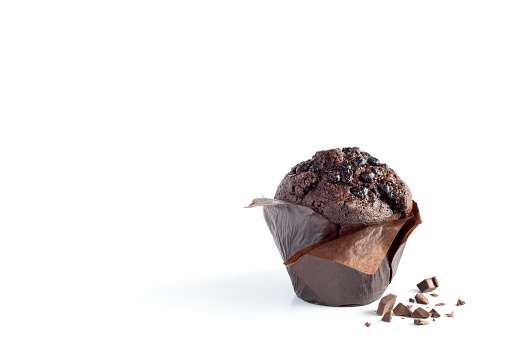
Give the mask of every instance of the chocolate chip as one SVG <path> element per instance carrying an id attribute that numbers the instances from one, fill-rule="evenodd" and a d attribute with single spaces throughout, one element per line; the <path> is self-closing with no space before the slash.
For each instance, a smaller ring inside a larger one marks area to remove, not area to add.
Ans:
<path id="1" fill-rule="evenodd" d="M 291 171 L 297 174 L 307 171 L 313 162 L 310 158 L 309 160 L 303 161 L 292 168 Z"/>
<path id="2" fill-rule="evenodd" d="M 376 165 L 380 164 L 380 162 L 378 158 L 374 157 L 369 157 L 368 159 L 368 163 L 372 165 Z"/>
<path id="3" fill-rule="evenodd" d="M 360 198 L 364 198 L 367 196 L 368 192 L 368 188 L 363 186 L 357 186 L 351 188 L 351 193 L 356 196 Z"/>
<path id="4" fill-rule="evenodd" d="M 359 147 L 346 147 L 341 150 L 345 153 L 350 153 L 351 151 L 355 151 L 355 150 L 359 151 L 360 150 Z"/>
<path id="5" fill-rule="evenodd" d="M 314 173 L 318 173 L 320 172 L 320 168 L 314 164 L 313 164 L 309 167 L 309 171 Z"/>
<path id="6" fill-rule="evenodd" d="M 372 324 L 368 322 L 367 322 L 366 321 L 364 325 L 367 327 L 368 327 Z"/>
<path id="7" fill-rule="evenodd" d="M 359 177 L 361 181 L 365 182 L 366 183 L 372 183 L 374 179 L 375 175 L 373 172 L 362 172 Z"/>
<path id="8" fill-rule="evenodd" d="M 308 192 L 316 187 L 316 184 L 318 179 L 318 175 L 314 173 L 308 172 L 303 172 L 297 176 L 298 182 L 295 186 L 295 193 L 299 198 L 303 198 Z"/>
<path id="9" fill-rule="evenodd" d="M 380 198 L 381 195 L 380 194 L 376 186 L 374 187 L 373 187 L 370 189 L 376 197 Z"/>
<path id="10" fill-rule="evenodd" d="M 415 299 L 411 298 L 409 298 L 410 303 L 411 302 L 415 302 Z"/>
<path id="11" fill-rule="evenodd" d="M 366 164 L 367 160 L 362 156 L 357 156 L 353 158 L 351 162 L 354 167 L 360 167 Z"/>
<path id="12" fill-rule="evenodd" d="M 393 198 L 393 187 L 386 184 L 379 184 L 377 187 L 381 195 L 386 198 L 391 199 Z"/>
<path id="13" fill-rule="evenodd" d="M 349 184 L 353 179 L 353 171 L 350 169 L 346 169 L 342 171 L 341 172 L 341 182 L 346 183 L 344 184 Z"/>
<path id="14" fill-rule="evenodd" d="M 379 168 L 375 167 L 371 167 L 371 171 L 376 175 L 381 175 L 382 173 L 382 172 Z"/>
<path id="15" fill-rule="evenodd" d="M 341 178 L 340 173 L 338 170 L 334 169 L 332 170 L 330 170 L 327 172 L 328 180 L 330 183 L 337 184 L 340 182 Z"/>
<path id="16" fill-rule="evenodd" d="M 457 306 L 465 305 L 467 303 L 465 301 L 458 299 L 457 304 Z"/>
<path id="17" fill-rule="evenodd" d="M 342 183 L 348 184 L 353 180 L 353 176 L 354 172 L 353 171 L 352 166 L 348 161 L 344 161 L 339 165 L 340 167 L 340 179 Z"/>

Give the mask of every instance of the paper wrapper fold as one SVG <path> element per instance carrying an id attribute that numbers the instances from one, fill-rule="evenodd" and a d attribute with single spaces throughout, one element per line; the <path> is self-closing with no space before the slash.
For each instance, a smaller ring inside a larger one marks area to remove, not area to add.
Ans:
<path id="1" fill-rule="evenodd" d="M 352 306 L 368 304 L 380 298 L 395 275 L 401 257 L 408 237 L 421 222 L 417 203 L 413 202 L 412 214 L 404 219 L 389 220 L 376 225 L 367 227 L 353 233 L 339 237 L 339 225 L 332 223 L 320 214 L 307 207 L 274 199 L 260 198 L 254 200 L 248 207 L 263 206 L 263 215 L 290 276 L 296 295 L 303 300 L 317 304 L 332 306 Z"/>

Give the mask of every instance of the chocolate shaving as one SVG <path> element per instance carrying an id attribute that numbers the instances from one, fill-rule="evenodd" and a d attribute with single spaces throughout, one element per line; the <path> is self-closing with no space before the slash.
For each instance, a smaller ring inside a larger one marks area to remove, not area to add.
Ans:
<path id="1" fill-rule="evenodd" d="M 453 311 L 449 314 L 444 314 L 449 317 L 454 317 L 454 311 Z"/>
<path id="2" fill-rule="evenodd" d="M 435 293 L 431 293 L 430 295 L 434 297 L 438 297 L 439 295 Z"/>
<path id="3" fill-rule="evenodd" d="M 446 304 L 444 303 L 438 303 L 433 306 L 443 306 Z"/>
<path id="4" fill-rule="evenodd" d="M 425 325 L 429 324 L 429 322 L 419 319 L 415 319 L 414 322 L 414 324 L 419 325 Z"/>
<path id="5" fill-rule="evenodd" d="M 465 301 L 464 301 L 460 299 L 458 299 L 457 304 L 457 306 L 465 305 L 466 304 Z"/>

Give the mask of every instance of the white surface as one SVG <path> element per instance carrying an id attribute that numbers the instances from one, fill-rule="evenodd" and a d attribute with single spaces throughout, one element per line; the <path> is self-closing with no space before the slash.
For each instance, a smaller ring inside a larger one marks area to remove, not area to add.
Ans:
<path id="1" fill-rule="evenodd" d="M 358 2 L 196 1 L 176 2 L 134 1 L 40 2 L 19 1 L 0 4 L 0 228 L 0 338 L 236 338 L 240 337 L 303 338 L 318 334 L 336 338 L 348 334 L 373 337 L 377 332 L 422 339 L 433 333 L 444 337 L 504 330 L 507 246 L 507 125 L 502 118 L 509 110 L 508 2 L 499 1 Z M 441 284 L 436 302 L 446 302 L 442 314 L 454 310 L 456 318 L 443 318 L 420 328 L 396 316 L 390 325 L 379 321 L 374 304 L 356 308 L 330 308 L 307 304 L 296 298 L 260 209 L 244 210 L 253 197 L 272 196 L 280 180 L 292 166 L 318 150 L 357 145 L 388 163 L 409 184 L 425 221 L 411 236 L 395 279 L 388 289 L 403 301 L 415 294 L 415 283 L 436 274 Z M 459 297 L 468 303 L 462 307 L 451 306 Z"/>

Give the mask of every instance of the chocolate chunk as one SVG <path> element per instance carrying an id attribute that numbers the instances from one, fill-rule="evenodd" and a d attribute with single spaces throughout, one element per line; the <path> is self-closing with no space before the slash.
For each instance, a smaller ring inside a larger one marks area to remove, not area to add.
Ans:
<path id="1" fill-rule="evenodd" d="M 441 316 L 435 309 L 433 309 L 429 312 L 431 317 L 433 318 L 437 318 Z"/>
<path id="2" fill-rule="evenodd" d="M 372 323 L 366 322 L 364 325 L 367 327 L 369 327 L 371 324 Z"/>
<path id="3" fill-rule="evenodd" d="M 444 303 L 439 303 L 435 304 L 435 306 L 443 306 L 446 304 Z"/>
<path id="4" fill-rule="evenodd" d="M 434 277 L 426 279 L 425 279 L 418 284 L 417 285 L 417 286 L 421 292 L 430 292 L 434 290 L 439 286 L 439 285 L 435 275 Z"/>
<path id="5" fill-rule="evenodd" d="M 374 179 L 375 175 L 373 172 L 362 172 L 359 177 L 361 181 L 365 182 L 366 183 L 372 183 Z"/>
<path id="6" fill-rule="evenodd" d="M 421 293 L 417 293 L 415 296 L 416 302 L 422 304 L 427 304 L 425 305 L 429 304 L 429 302 L 427 298 L 422 294 Z"/>
<path id="7" fill-rule="evenodd" d="M 356 187 L 352 187 L 351 189 L 351 193 L 356 196 L 360 198 L 364 198 L 367 196 L 368 192 L 368 188 L 363 186 L 358 186 Z"/>
<path id="8" fill-rule="evenodd" d="M 420 307 L 416 309 L 412 312 L 412 317 L 415 318 L 427 318 L 430 316 L 429 312 L 424 309 Z"/>
<path id="9" fill-rule="evenodd" d="M 457 304 L 457 306 L 465 305 L 466 304 L 465 301 L 458 299 Z"/>
<path id="10" fill-rule="evenodd" d="M 381 298 L 381 299 L 376 313 L 380 315 L 384 315 L 387 311 L 392 310 L 396 301 L 397 296 L 393 294 L 389 294 Z"/>
<path id="11" fill-rule="evenodd" d="M 415 299 L 411 298 L 409 298 L 410 303 L 411 302 L 415 302 Z"/>
<path id="12" fill-rule="evenodd" d="M 449 317 L 454 317 L 454 311 L 453 311 L 449 314 L 444 314 Z"/>
<path id="13" fill-rule="evenodd" d="M 374 157 L 369 157 L 368 159 L 368 163 L 371 165 L 376 165 L 380 164 L 380 162 L 378 158 Z"/>
<path id="14" fill-rule="evenodd" d="M 409 307 L 401 303 L 399 303 L 393 310 L 394 314 L 400 316 L 405 316 L 410 317 L 412 316 L 412 312 Z"/>
<path id="15" fill-rule="evenodd" d="M 415 319 L 414 322 L 414 324 L 419 325 L 424 325 L 429 324 L 429 322 L 419 319 Z"/>
<path id="16" fill-rule="evenodd" d="M 391 322 L 392 318 L 392 310 L 390 310 L 386 312 L 383 316 L 381 320 L 385 322 Z"/>
<path id="17" fill-rule="evenodd" d="M 367 160 L 362 156 L 359 155 L 359 156 L 354 157 L 351 162 L 354 167 L 360 167 L 366 164 Z"/>

